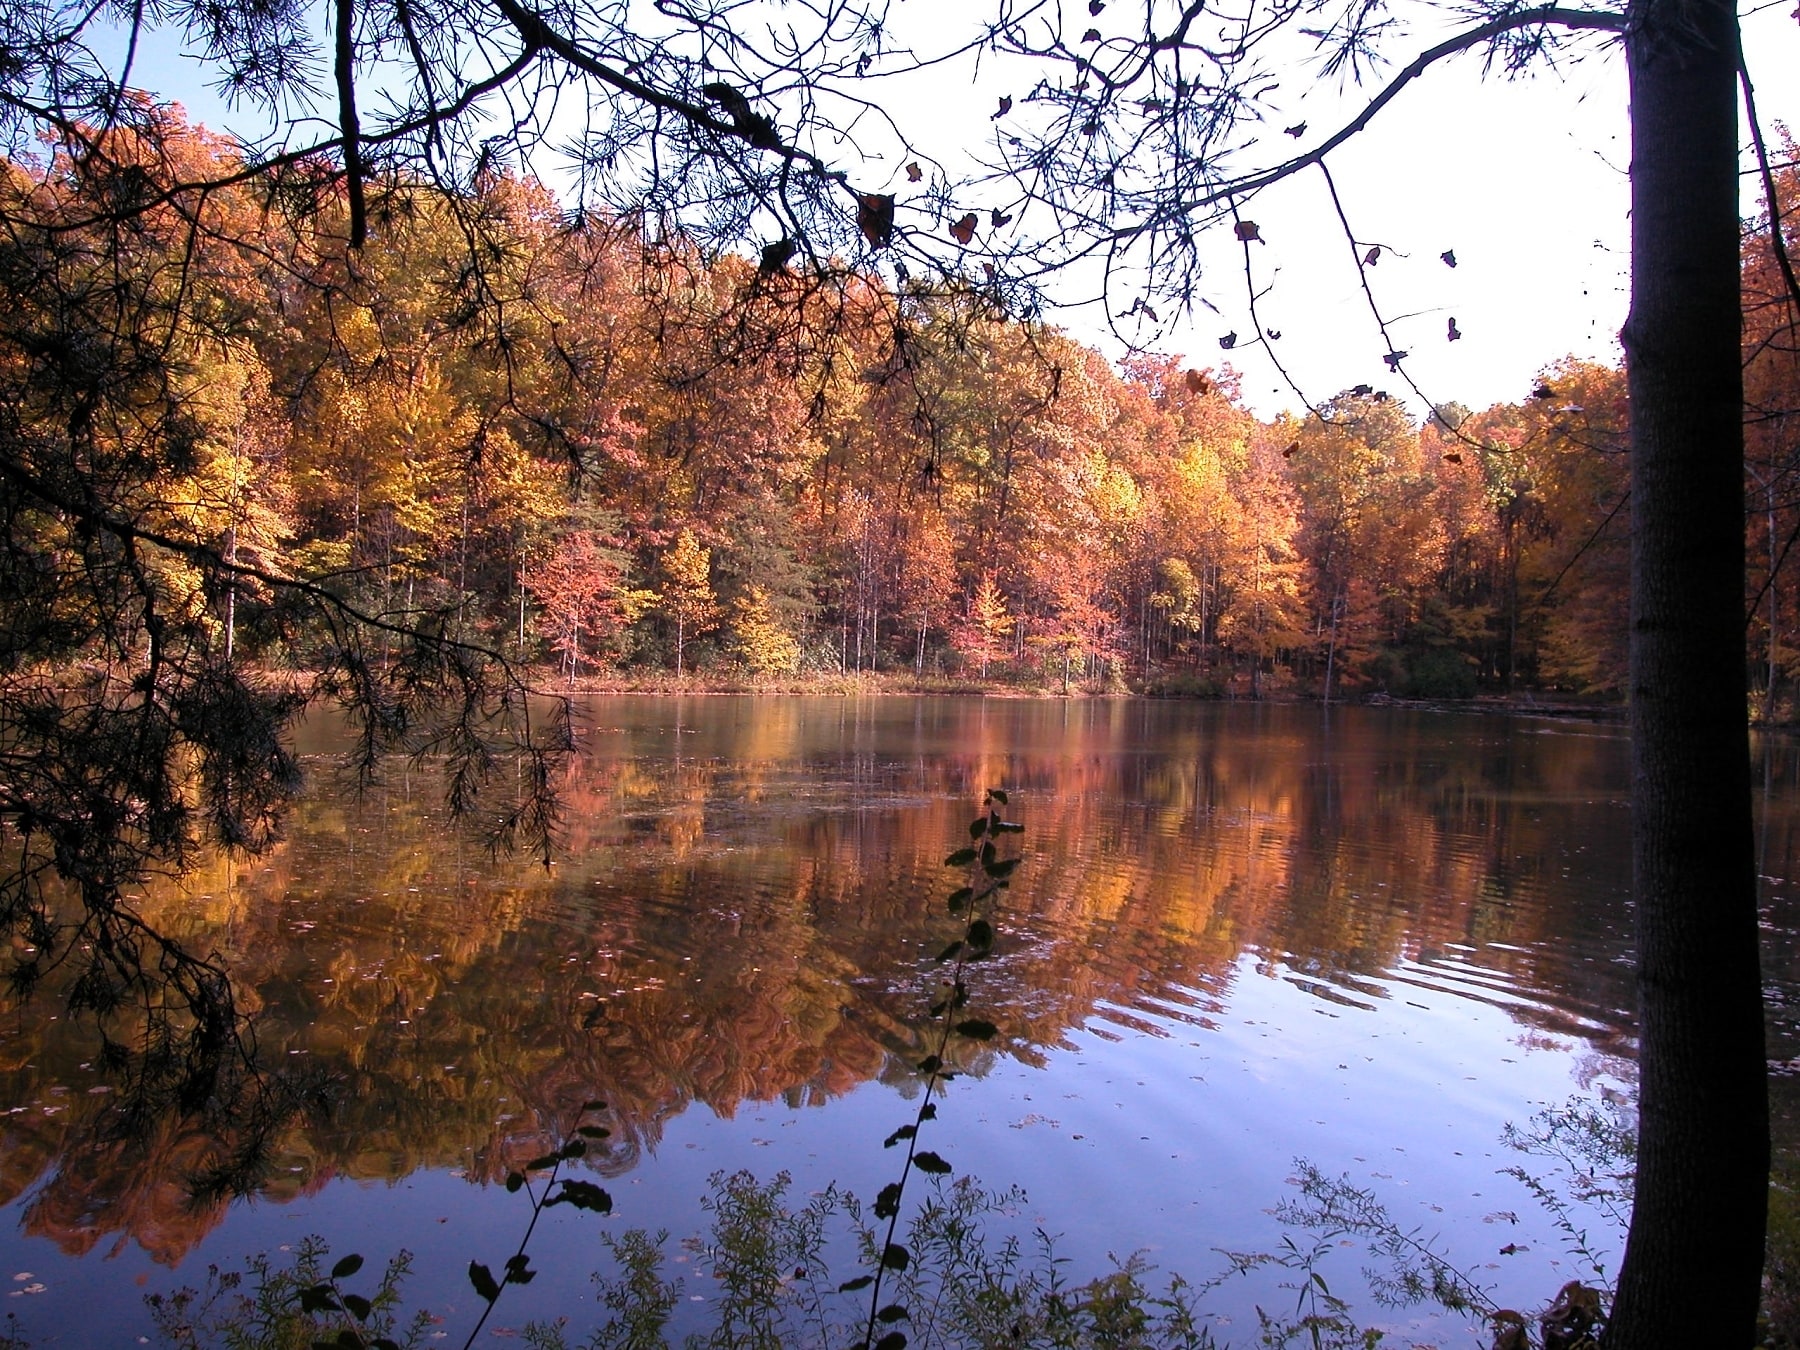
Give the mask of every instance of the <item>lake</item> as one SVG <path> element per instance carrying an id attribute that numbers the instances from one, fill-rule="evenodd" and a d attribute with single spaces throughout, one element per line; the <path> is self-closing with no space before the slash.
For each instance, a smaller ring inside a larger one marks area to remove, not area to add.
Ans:
<path id="1" fill-rule="evenodd" d="M 82 1031 L 45 999 L 0 1025 L 0 1269 L 19 1328 L 38 1344 L 130 1344 L 151 1333 L 141 1298 L 321 1233 L 337 1252 L 416 1254 L 409 1294 L 443 1315 L 442 1338 L 460 1345 L 479 1307 L 462 1274 L 473 1257 L 499 1268 L 530 1217 L 503 1177 L 570 1129 L 583 1101 L 605 1099 L 611 1136 L 582 1164 L 614 1197 L 611 1217 L 551 1209 L 532 1244 L 539 1280 L 508 1292 L 494 1315 L 499 1333 L 566 1312 L 586 1334 L 602 1234 L 634 1226 L 697 1233 L 710 1173 L 789 1171 L 798 1200 L 834 1180 L 868 1198 L 896 1172 L 881 1139 L 913 1115 L 938 951 L 957 930 L 941 901 L 956 878 L 941 865 L 990 785 L 1007 789 L 1023 861 L 999 914 L 998 955 L 970 971 L 970 1009 L 999 1027 L 949 1086 L 928 1145 L 991 1187 L 1024 1187 L 1010 1222 L 1054 1234 L 1074 1276 L 1140 1250 L 1164 1272 L 1216 1273 L 1221 1250 L 1272 1250 L 1284 1231 L 1271 1214 L 1301 1158 L 1368 1188 L 1516 1307 L 1538 1306 L 1584 1270 L 1509 1167 L 1524 1160 L 1500 1136 L 1548 1105 L 1629 1098 L 1634 1077 L 1626 740 L 1620 726 L 1384 709 L 1095 700 L 606 697 L 581 703 L 580 748 L 563 785 L 568 827 L 553 868 L 488 853 L 472 832 L 450 825 L 429 767 L 400 764 L 360 799 L 341 788 L 330 725 L 302 729 L 311 786 L 280 848 L 252 863 L 219 864 L 141 899 L 148 917 L 225 956 L 257 1016 L 265 1060 L 309 1067 L 333 1087 L 334 1112 L 279 1139 L 272 1180 L 253 1201 L 194 1206 L 184 1184 L 209 1142 L 174 1128 L 124 1149 L 99 1130 L 110 1094 Z M 1764 747 L 1760 829 L 1770 1005 L 1780 1035 L 1800 974 L 1793 937 L 1799 762 L 1786 745 Z M 1268 1284 L 1219 1293 L 1220 1338 L 1250 1344 Z M 1455 1324 L 1363 1307 L 1403 1342 Z M 674 1242 L 673 1264 L 698 1319 L 709 1292 Z"/>

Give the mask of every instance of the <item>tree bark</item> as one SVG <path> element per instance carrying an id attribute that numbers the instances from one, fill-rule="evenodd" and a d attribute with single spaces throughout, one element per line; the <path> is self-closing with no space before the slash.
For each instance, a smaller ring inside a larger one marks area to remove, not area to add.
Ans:
<path id="1" fill-rule="evenodd" d="M 1737 35 L 1734 6 L 1722 0 L 1647 0 L 1633 5 L 1626 47 L 1631 81 L 1633 232 L 1631 312 L 1624 331 L 1631 409 L 1632 532 L 1631 697 L 1634 874 L 1640 1010 L 1640 1126 L 1636 1201 L 1606 1347 L 1746 1347 L 1754 1344 L 1766 1211 L 1769 1144 L 1743 656 L 1744 559 L 1736 122 Z"/>

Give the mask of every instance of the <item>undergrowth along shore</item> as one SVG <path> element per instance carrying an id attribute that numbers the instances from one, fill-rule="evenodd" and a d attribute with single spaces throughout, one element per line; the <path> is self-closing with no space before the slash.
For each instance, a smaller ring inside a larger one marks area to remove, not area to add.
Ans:
<path id="1" fill-rule="evenodd" d="M 1537 1309 L 1500 1309 L 1481 1284 L 1417 1229 L 1402 1228 L 1372 1191 L 1300 1162 L 1290 1199 L 1275 1207 L 1286 1234 L 1272 1252 L 1218 1252 L 1215 1271 L 1203 1277 L 1158 1270 L 1134 1253 L 1098 1275 L 1071 1277 L 1051 1235 L 1017 1231 L 1027 1198 L 1018 1190 L 989 1190 L 972 1178 L 933 1177 L 901 1233 L 912 1259 L 888 1273 L 891 1304 L 908 1312 L 882 1325 L 914 1350 L 1043 1347 L 1047 1350 L 1219 1350 L 1227 1345 L 1369 1350 L 1386 1340 L 1371 1314 L 1423 1306 L 1449 1310 L 1469 1320 L 1447 1343 L 1466 1345 L 1471 1334 L 1501 1350 L 1578 1350 L 1600 1326 L 1608 1293 L 1604 1251 L 1623 1232 L 1594 1233 L 1589 1224 L 1617 1225 L 1629 1210 L 1631 1130 L 1619 1107 L 1580 1100 L 1542 1113 L 1506 1138 L 1522 1160 L 1512 1171 L 1547 1207 L 1570 1255 L 1594 1282 L 1572 1281 Z M 835 1187 L 798 1199 L 785 1172 L 765 1181 L 741 1171 L 714 1174 L 703 1202 L 711 1228 L 680 1243 L 691 1263 L 682 1277 L 668 1274 L 669 1233 L 638 1228 L 598 1235 L 605 1266 L 594 1275 L 599 1324 L 582 1328 L 566 1317 L 527 1322 L 518 1334 L 537 1350 L 842 1350 L 864 1344 L 866 1279 L 839 1280 L 834 1260 L 867 1270 L 888 1240 L 886 1222 L 856 1197 Z M 356 1254 L 335 1261 L 323 1241 L 311 1237 L 279 1263 L 258 1255 L 241 1272 L 210 1268 L 204 1284 L 146 1298 L 158 1341 L 174 1350 L 272 1350 L 473 1344 L 480 1328 L 447 1334 L 428 1309 L 407 1308 L 405 1290 L 413 1258 L 399 1250 L 373 1273 Z M 1206 1307 L 1229 1282 L 1259 1279 L 1259 1326 L 1220 1325 Z M 1348 1259 L 1361 1266 L 1365 1307 L 1340 1287 Z M 15 1335 L 0 1347 L 20 1350 L 30 1342 Z M 693 1316 L 695 1289 L 703 1291 L 703 1315 Z"/>

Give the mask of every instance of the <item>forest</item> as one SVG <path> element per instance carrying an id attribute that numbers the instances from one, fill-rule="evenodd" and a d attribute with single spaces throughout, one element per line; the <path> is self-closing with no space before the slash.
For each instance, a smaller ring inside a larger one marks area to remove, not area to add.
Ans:
<path id="1" fill-rule="evenodd" d="M 1616 699 L 1626 680 L 1628 408 L 1623 370 L 1564 359 L 1514 402 L 1476 411 L 1448 402 L 1420 421 L 1396 392 L 1359 384 L 1298 417 L 1259 421 L 1240 404 L 1233 371 L 1142 352 L 1117 362 L 1044 324 L 1017 320 L 980 288 L 896 287 L 869 273 L 815 288 L 778 258 L 712 254 L 628 217 L 567 216 L 545 187 L 496 171 L 459 196 L 421 181 L 371 183 L 366 244 L 352 250 L 342 179 L 302 159 L 271 175 L 237 174 L 231 145 L 169 108 L 146 106 L 97 153 L 52 143 L 4 171 L 8 308 L 0 369 L 14 437 L 46 445 L 87 417 L 91 468 L 138 524 L 146 569 L 166 610 L 207 627 L 238 660 L 304 667 L 325 633 L 288 621 L 275 580 L 300 579 L 401 630 L 425 624 L 577 682 L 671 673 L 756 681 L 841 671 L 1222 696 L 1461 698 L 1538 691 Z M 1800 579 L 1786 562 L 1800 524 L 1789 423 L 1800 404 L 1800 370 L 1778 262 L 1758 221 L 1744 232 L 1746 667 L 1763 717 L 1784 716 L 1795 671 Z M 10 515 L 10 605 L 54 618 L 82 605 L 79 526 L 38 505 Z M 167 370 L 115 368 L 106 400 L 82 410 L 38 376 L 55 345 L 100 340 L 84 323 L 157 356 Z M 198 212 L 153 200 L 176 182 L 212 183 Z M 88 630 L 124 651 L 147 639 L 123 617 Z M 1790 145 L 1779 189 L 1796 187 Z M 122 221 L 121 193 L 142 198 Z"/>

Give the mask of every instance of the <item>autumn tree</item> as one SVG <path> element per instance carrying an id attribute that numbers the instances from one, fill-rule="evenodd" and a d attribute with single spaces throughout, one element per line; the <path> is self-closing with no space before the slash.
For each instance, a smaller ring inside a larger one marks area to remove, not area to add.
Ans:
<path id="1" fill-rule="evenodd" d="M 664 580 L 657 593 L 657 608 L 675 624 L 676 674 L 682 675 L 686 644 L 692 636 L 710 631 L 719 618 L 719 607 L 711 583 L 711 550 L 701 545 L 692 528 L 682 528 L 674 544 L 663 553 L 660 565 Z"/>
<path id="2" fill-rule="evenodd" d="M 991 573 L 985 573 L 968 599 L 966 611 L 953 628 L 952 643 L 966 658 L 975 660 L 981 677 L 987 677 L 990 664 L 1005 657 L 1008 651 L 1008 639 L 1014 622 L 996 580 Z"/>
<path id="3" fill-rule="evenodd" d="M 653 593 L 629 586 L 630 555 L 618 547 L 606 524 L 598 523 L 568 530 L 554 537 L 547 548 L 521 571 L 520 582 L 543 609 L 552 647 L 561 653 L 567 677 L 572 684 L 584 660 L 597 663 L 622 631 L 637 620 L 655 600 Z"/>

